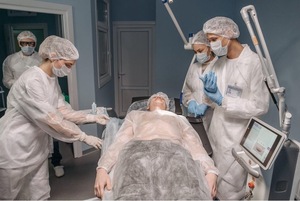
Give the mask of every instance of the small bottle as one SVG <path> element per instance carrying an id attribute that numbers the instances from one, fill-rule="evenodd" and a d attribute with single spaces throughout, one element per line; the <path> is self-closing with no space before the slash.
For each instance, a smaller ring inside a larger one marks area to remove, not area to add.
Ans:
<path id="1" fill-rule="evenodd" d="M 97 113 L 97 106 L 94 101 L 92 104 L 92 114 L 96 115 Z"/>

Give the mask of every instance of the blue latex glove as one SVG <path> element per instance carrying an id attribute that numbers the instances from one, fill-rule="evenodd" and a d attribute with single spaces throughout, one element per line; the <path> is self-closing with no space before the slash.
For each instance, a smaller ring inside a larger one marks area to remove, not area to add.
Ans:
<path id="1" fill-rule="evenodd" d="M 212 93 L 204 89 L 204 92 L 206 96 L 210 98 L 213 102 L 217 103 L 219 106 L 221 105 L 223 100 L 223 96 L 222 95 L 218 89 L 217 87 L 217 91 L 214 93 Z"/>
<path id="2" fill-rule="evenodd" d="M 203 104 L 199 104 L 194 100 L 193 100 L 189 102 L 188 109 L 188 113 L 193 114 L 194 114 L 194 117 L 201 116 L 203 116 L 205 113 L 208 107 L 207 105 Z"/>
<path id="3" fill-rule="evenodd" d="M 204 116 L 205 113 L 208 107 L 206 104 L 198 104 L 195 115 L 198 116 Z"/>
<path id="4" fill-rule="evenodd" d="M 193 114 L 197 113 L 196 112 L 198 103 L 194 100 L 191 100 L 188 104 L 188 113 Z"/>
<path id="5" fill-rule="evenodd" d="M 209 72 L 203 76 L 199 77 L 202 81 L 204 86 L 204 89 L 209 92 L 214 93 L 217 91 L 217 77 L 216 77 L 214 72 L 211 71 Z"/>

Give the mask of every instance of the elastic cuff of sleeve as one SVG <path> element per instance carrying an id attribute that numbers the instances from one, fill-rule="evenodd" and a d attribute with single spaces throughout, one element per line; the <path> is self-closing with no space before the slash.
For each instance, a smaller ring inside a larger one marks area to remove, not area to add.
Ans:
<path id="1" fill-rule="evenodd" d="M 226 109 L 227 107 L 227 100 L 224 96 L 222 100 L 220 107 L 221 106 Z"/>
<path id="2" fill-rule="evenodd" d="M 95 115 L 91 114 L 87 114 L 86 117 L 87 122 L 95 122 Z"/>
<path id="3" fill-rule="evenodd" d="M 195 101 L 198 102 L 194 99 L 189 99 L 191 100 L 188 100 L 186 104 L 188 105 L 191 101 Z"/>
<path id="4" fill-rule="evenodd" d="M 219 172 L 214 170 L 208 170 L 206 174 L 210 173 L 214 174 L 218 176 L 219 174 Z"/>
<path id="5" fill-rule="evenodd" d="M 85 140 L 87 136 L 83 131 L 82 134 L 80 136 L 79 141 L 81 141 L 81 142 Z"/>
<path id="6" fill-rule="evenodd" d="M 220 100 L 216 103 L 220 106 L 222 106 L 222 103 L 223 99 Z"/>
<path id="7" fill-rule="evenodd" d="M 108 172 L 107 168 L 100 166 L 96 168 L 96 171 L 100 169 L 104 169 L 108 174 Z"/>

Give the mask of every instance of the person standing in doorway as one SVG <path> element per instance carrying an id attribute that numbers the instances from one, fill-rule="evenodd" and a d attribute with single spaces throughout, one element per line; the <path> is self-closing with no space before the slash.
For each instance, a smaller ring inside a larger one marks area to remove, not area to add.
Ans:
<path id="1" fill-rule="evenodd" d="M 21 75 L 22 73 L 28 69 L 33 66 L 39 66 L 42 61 L 42 59 L 35 50 L 36 45 L 37 41 L 36 37 L 32 32 L 28 31 L 22 31 L 17 37 L 18 44 L 21 49 L 21 50 L 6 57 L 6 58 L 3 63 L 3 82 L 4 86 L 8 89 L 10 89 L 15 82 Z"/>

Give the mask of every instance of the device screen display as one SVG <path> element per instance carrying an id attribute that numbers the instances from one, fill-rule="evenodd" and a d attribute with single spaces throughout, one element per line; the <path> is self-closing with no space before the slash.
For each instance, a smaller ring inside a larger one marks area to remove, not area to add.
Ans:
<path id="1" fill-rule="evenodd" d="M 241 142 L 241 145 L 252 154 L 252 156 L 256 158 L 263 166 L 267 166 L 270 160 L 271 160 L 275 150 L 279 143 L 282 136 L 277 134 L 275 132 L 256 121 L 251 121 L 245 134 Z"/>

